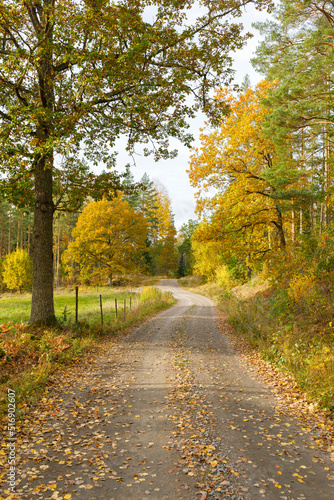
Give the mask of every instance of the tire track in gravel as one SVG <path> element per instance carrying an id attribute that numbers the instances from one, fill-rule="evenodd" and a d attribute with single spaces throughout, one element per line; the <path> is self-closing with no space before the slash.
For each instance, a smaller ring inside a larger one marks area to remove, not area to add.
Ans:
<path id="1" fill-rule="evenodd" d="M 205 297 L 193 294 L 194 307 L 190 309 L 179 336 L 179 344 L 183 346 L 185 359 L 189 360 L 187 364 L 193 376 L 193 385 L 189 392 L 189 399 L 194 394 L 200 394 L 200 399 L 204 401 L 212 424 L 206 430 L 206 441 L 215 443 L 215 453 L 222 466 L 206 482 L 203 486 L 213 496 L 221 499 L 223 489 L 227 490 L 231 488 L 231 475 L 226 479 L 226 469 L 237 475 L 240 490 L 247 498 L 282 499 L 301 499 L 316 500 L 333 498 L 334 492 L 333 457 L 315 445 L 315 437 L 314 421 L 299 417 L 282 404 L 274 394 L 242 364 L 227 336 L 215 324 L 216 309 L 213 302 Z M 190 448 L 196 449 L 196 444 L 192 444 Z M 192 442 L 199 439 L 198 434 Z"/>
<path id="2" fill-rule="evenodd" d="M 177 469 L 179 455 L 177 450 L 171 449 L 173 424 L 168 415 L 168 396 L 174 377 L 170 346 L 171 338 L 191 304 L 191 299 L 187 297 L 177 305 L 159 314 L 132 330 L 128 335 L 112 340 L 100 354 L 96 353 L 84 366 L 79 366 L 66 376 L 53 391 L 39 402 L 21 432 L 17 445 L 19 463 L 17 493 L 13 498 L 27 498 L 60 499 L 79 498 L 83 500 L 143 498 L 166 499 L 193 499 L 195 494 L 195 479 L 187 478 L 187 484 L 181 484 L 181 475 Z"/>

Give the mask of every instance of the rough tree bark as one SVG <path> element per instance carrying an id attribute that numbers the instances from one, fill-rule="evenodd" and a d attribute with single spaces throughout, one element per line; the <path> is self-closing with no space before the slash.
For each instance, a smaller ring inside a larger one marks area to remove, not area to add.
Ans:
<path id="1" fill-rule="evenodd" d="M 37 35 L 40 40 L 40 56 L 37 67 L 40 100 L 43 111 L 40 116 L 36 132 L 37 146 L 37 151 L 34 163 L 34 193 L 35 197 L 32 252 L 33 266 L 32 301 L 30 323 L 52 324 L 56 322 L 53 297 L 53 215 L 54 211 L 53 194 L 53 178 L 54 158 L 53 151 L 49 149 L 48 142 L 53 133 L 52 112 L 54 108 L 54 81 L 53 58 L 53 18 L 54 0 L 45 0 L 43 14 L 39 14 L 42 22 L 37 22 L 35 6 L 28 6 L 28 10 Z"/>
<path id="2" fill-rule="evenodd" d="M 35 181 L 35 202 L 32 253 L 33 257 L 33 272 L 32 303 L 30 323 L 34 323 L 40 321 L 50 324 L 56 321 L 53 298 L 53 216 L 54 208 L 52 196 L 52 171 L 51 167 L 53 158 L 48 158 L 42 157 L 36 166 Z"/>

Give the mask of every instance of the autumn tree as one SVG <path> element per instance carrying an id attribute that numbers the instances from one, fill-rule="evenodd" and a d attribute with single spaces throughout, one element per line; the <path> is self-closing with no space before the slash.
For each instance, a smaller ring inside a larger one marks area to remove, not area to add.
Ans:
<path id="1" fill-rule="evenodd" d="M 23 249 L 19 248 L 12 252 L 7 254 L 3 261 L 3 266 L 2 264 L 3 272 L 3 281 L 9 289 L 14 290 L 20 290 L 29 288 L 31 286 L 32 276 L 32 263 L 27 251 Z"/>
<path id="2" fill-rule="evenodd" d="M 65 266 L 62 261 L 62 255 L 67 248 L 69 244 L 73 239 L 72 233 L 79 216 L 78 212 L 57 212 L 56 216 L 54 219 L 54 279 L 56 287 L 60 286 L 62 280 L 65 275 Z M 76 280 L 76 268 L 74 268 L 73 279 Z"/>
<path id="3" fill-rule="evenodd" d="M 142 269 L 144 265 L 143 255 L 146 250 L 146 243 L 147 227 L 145 219 L 141 213 L 134 210 L 120 194 L 111 201 L 105 199 L 98 201 L 91 201 L 79 216 L 77 224 L 72 233 L 74 240 L 70 242 L 68 247 L 63 257 L 64 261 L 69 263 L 73 261 L 79 265 L 81 280 L 89 279 L 95 276 L 103 276 L 111 281 L 114 274 L 132 273 Z"/>
<path id="4" fill-rule="evenodd" d="M 203 231 L 207 236 L 207 223 L 202 223 L 197 228 L 194 233 L 191 241 L 191 245 L 194 261 L 193 269 L 195 274 L 203 276 L 206 280 L 211 281 L 214 279 L 217 268 L 221 262 L 221 243 L 216 240 L 202 237 Z"/>
<path id="5" fill-rule="evenodd" d="M 156 232 L 159 224 L 157 212 L 158 208 L 158 194 L 154 186 L 154 182 L 150 180 L 149 176 L 145 173 L 140 180 L 139 184 L 136 187 L 133 176 L 128 170 L 127 175 L 127 185 L 130 189 L 130 194 L 124 194 L 124 197 L 135 210 L 139 210 L 144 216 L 146 220 L 148 229 L 147 234 L 147 251 L 145 254 L 145 258 L 147 265 L 147 270 L 150 274 L 154 274 L 154 265 L 152 259 L 152 247 Z"/>
<path id="6" fill-rule="evenodd" d="M 198 189 L 197 196 L 197 210 L 210 221 L 201 230 L 201 241 L 224 241 L 224 256 L 229 259 L 231 251 L 237 254 L 243 259 L 261 258 L 271 249 L 279 248 L 284 249 L 286 242 L 286 233 L 284 225 L 285 204 L 289 201 L 289 191 L 293 186 L 294 178 L 290 172 L 279 178 L 272 174 L 275 170 L 277 157 L 273 142 L 264 136 L 262 127 L 267 111 L 259 102 L 273 85 L 267 82 L 261 82 L 254 91 L 250 89 L 237 96 L 224 89 L 218 95 L 231 107 L 230 115 L 223 120 L 220 129 L 201 135 L 201 148 L 192 155 L 189 173 L 191 184 Z M 211 189 L 212 193 L 206 196 L 206 192 Z"/>
<path id="7" fill-rule="evenodd" d="M 147 236 L 147 250 L 145 257 L 148 272 L 153 275 L 162 274 L 175 274 L 176 268 L 176 232 L 174 224 L 174 216 L 172 212 L 171 201 L 165 187 L 150 180 L 149 176 L 145 173 L 141 179 L 136 189 L 132 189 L 132 193 L 124 196 L 124 197 L 134 209 L 141 212 L 145 218 L 148 227 Z M 134 186 L 133 176 L 128 171 L 127 176 L 128 188 Z"/>
<path id="8" fill-rule="evenodd" d="M 172 136 L 189 145 L 191 138 L 186 131 L 187 121 L 200 108 L 210 115 L 215 109 L 209 97 L 211 89 L 229 81 L 232 73 L 229 51 L 241 47 L 245 38 L 241 34 L 241 25 L 227 19 L 239 15 L 250 0 L 202 0 L 200 13 L 193 23 L 187 17 L 194 4 L 186 0 L 133 0 L 94 2 L 82 0 L 45 0 L 31 1 L 0 0 L 0 7 L 0 160 L 5 178 L 4 189 L 14 203 L 29 204 L 34 208 L 33 285 L 31 321 L 55 321 L 53 298 L 52 220 L 55 209 L 79 204 L 91 189 L 99 188 L 104 180 L 105 196 L 112 188 L 119 189 L 119 178 L 110 172 L 97 179 L 83 162 L 83 156 L 93 165 L 101 162 L 108 167 L 113 166 L 115 141 L 122 134 L 129 136 L 128 147 L 130 153 L 138 141 L 145 144 L 145 155 L 152 149 L 156 158 L 168 157 L 168 137 Z M 267 0 L 257 0 L 257 6 L 264 7 Z"/>
<path id="9" fill-rule="evenodd" d="M 176 274 L 177 266 L 176 231 L 174 223 L 174 216 L 172 212 L 171 200 L 165 187 L 161 184 L 155 183 L 154 188 L 156 194 L 155 201 L 156 202 L 154 213 L 155 221 L 154 226 L 150 228 L 151 236 L 149 251 L 151 272 L 155 275 L 169 275 L 173 276 Z"/>

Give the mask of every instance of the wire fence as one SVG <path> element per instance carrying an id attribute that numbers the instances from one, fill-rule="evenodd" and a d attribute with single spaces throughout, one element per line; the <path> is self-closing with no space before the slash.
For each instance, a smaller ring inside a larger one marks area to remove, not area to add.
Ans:
<path id="1" fill-rule="evenodd" d="M 140 305 L 140 293 L 132 292 L 128 298 L 117 298 L 111 299 L 110 297 L 105 300 L 104 301 L 103 294 L 99 294 L 99 311 L 100 321 L 102 325 L 104 324 L 106 319 L 117 321 L 117 319 L 125 319 L 128 314 Z M 79 303 L 79 288 L 77 285 L 75 288 L 75 323 L 79 323 L 79 314 L 80 310 Z"/>

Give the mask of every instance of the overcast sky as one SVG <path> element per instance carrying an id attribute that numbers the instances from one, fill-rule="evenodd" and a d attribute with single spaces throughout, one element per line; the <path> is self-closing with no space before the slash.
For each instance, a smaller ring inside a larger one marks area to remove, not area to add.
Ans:
<path id="1" fill-rule="evenodd" d="M 197 218 L 194 212 L 195 208 L 194 191 L 190 185 L 186 171 L 189 166 L 189 161 L 190 153 L 189 149 L 183 146 L 178 141 L 174 140 L 170 142 L 172 147 L 178 149 L 179 153 L 175 159 L 156 162 L 150 157 L 136 156 L 136 165 L 131 170 L 137 182 L 146 171 L 151 180 L 156 180 L 165 186 L 172 201 L 172 208 L 175 215 L 175 224 L 178 230 L 181 225 L 191 219 Z M 259 21 L 263 21 L 270 16 L 265 12 L 257 12 L 253 6 L 248 6 L 246 11 L 242 19 L 246 31 L 254 32 L 254 37 L 248 41 L 247 46 L 243 49 L 235 53 L 233 57 L 235 61 L 234 67 L 236 71 L 235 80 L 236 83 L 242 83 L 247 73 L 250 77 L 252 86 L 261 80 L 261 75 L 255 72 L 250 63 L 250 59 L 254 52 L 259 40 L 259 36 L 256 30 L 251 26 L 252 22 Z M 196 119 L 192 120 L 190 131 L 195 138 L 194 146 L 199 145 L 199 129 L 203 127 L 204 117 L 199 115 Z M 117 164 L 120 170 L 129 160 L 125 153 L 119 150 Z"/>

